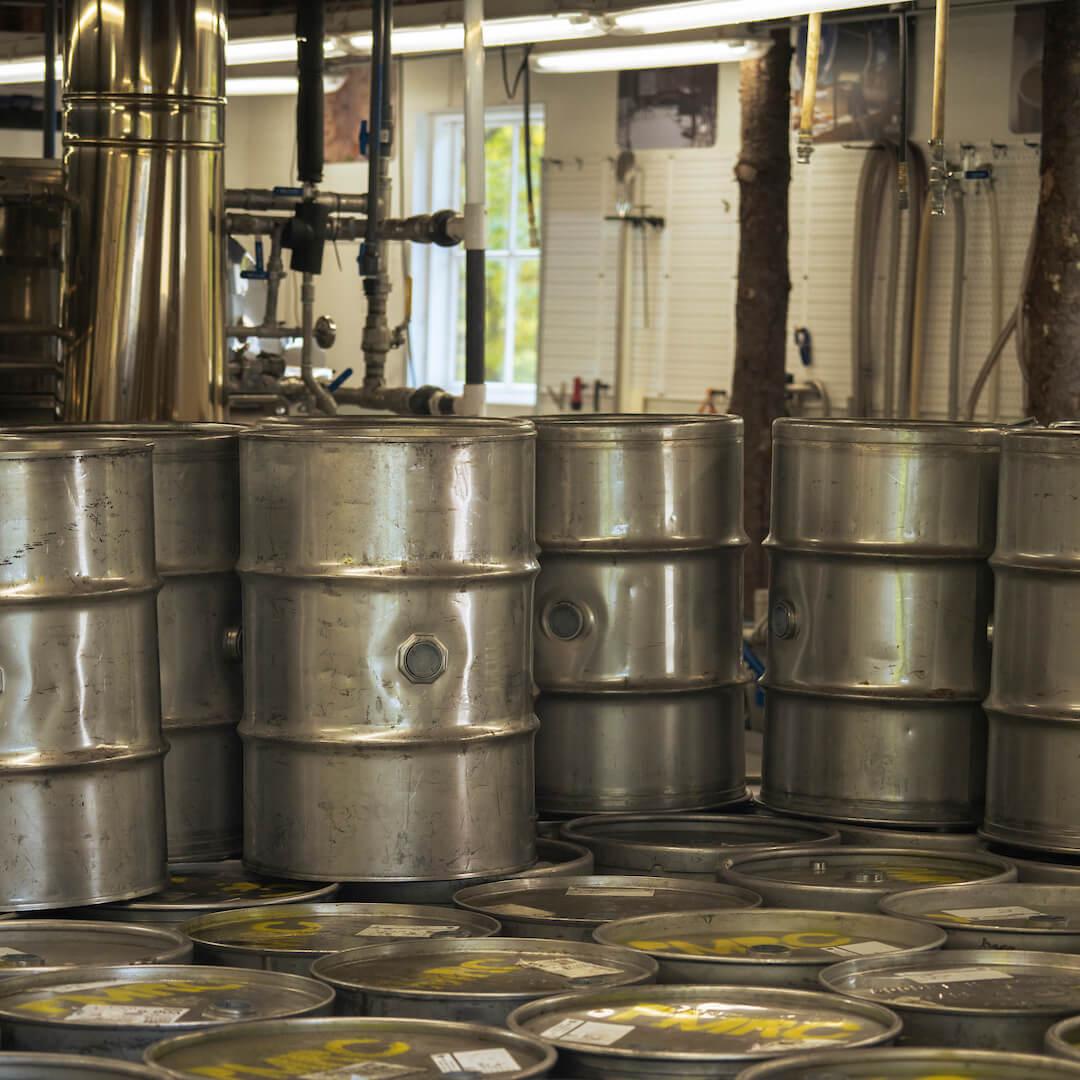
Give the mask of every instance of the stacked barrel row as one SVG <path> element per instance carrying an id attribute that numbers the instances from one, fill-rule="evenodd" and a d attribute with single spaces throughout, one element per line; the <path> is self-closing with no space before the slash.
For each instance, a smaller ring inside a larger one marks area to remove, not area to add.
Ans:
<path id="1" fill-rule="evenodd" d="M 537 525 L 541 569 L 536 591 L 535 679 L 538 685 L 537 802 L 541 813 L 564 814 L 695 809 L 732 803 L 745 798 L 741 601 L 742 557 L 746 539 L 742 523 L 742 421 L 735 417 L 569 415 L 538 418 Z"/>

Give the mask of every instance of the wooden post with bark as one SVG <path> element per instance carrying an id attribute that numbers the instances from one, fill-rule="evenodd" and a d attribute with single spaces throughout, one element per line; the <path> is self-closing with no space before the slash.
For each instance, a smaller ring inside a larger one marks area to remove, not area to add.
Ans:
<path id="1" fill-rule="evenodd" d="M 1023 302 L 1023 358 L 1028 370 L 1028 411 L 1044 423 L 1080 416 L 1080 2 L 1062 0 L 1047 5 L 1043 69 L 1043 118 L 1039 202 L 1032 262 Z"/>
<path id="2" fill-rule="evenodd" d="M 762 58 L 742 62 L 740 80 L 742 148 L 734 170 L 740 189 L 739 221 L 740 225 L 735 355 L 731 409 L 743 417 L 745 441 L 744 505 L 750 545 L 746 557 L 744 609 L 752 614 L 754 590 L 768 586 L 768 566 L 761 542 L 767 534 L 770 514 L 771 424 L 785 412 L 785 368 L 788 298 L 790 290 L 788 198 L 791 173 L 790 148 L 790 67 L 792 54 L 788 29 L 773 31 L 771 48 Z"/>

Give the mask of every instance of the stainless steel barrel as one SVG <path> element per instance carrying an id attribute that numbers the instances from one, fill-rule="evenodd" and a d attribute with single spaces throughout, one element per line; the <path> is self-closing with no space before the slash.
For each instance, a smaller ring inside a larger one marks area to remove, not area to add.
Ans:
<path id="1" fill-rule="evenodd" d="M 532 590 L 537 568 L 533 528 L 534 430 L 525 420 L 350 419 L 264 426 L 241 437 L 245 685 L 245 863 L 261 872 L 319 880 L 464 880 L 514 872 L 535 862 L 532 681 Z"/>
<path id="2" fill-rule="evenodd" d="M 73 420 L 195 420 L 221 417 L 224 370 L 223 184 L 225 0 L 172 0 L 168 2 L 72 0 L 66 5 L 64 162 L 73 209 L 66 269 L 65 324 L 73 333 L 66 347 L 66 418 Z"/>
<path id="3" fill-rule="evenodd" d="M 981 1080 L 1067 1080 L 1080 1077 L 1080 1066 L 1040 1055 L 921 1047 L 901 1047 L 852 1052 L 824 1050 L 795 1055 L 753 1067 L 740 1074 L 738 1080 L 912 1080 L 977 1078 Z"/>
<path id="4" fill-rule="evenodd" d="M 978 824 L 983 800 L 986 732 L 981 703 L 989 683 L 990 652 L 987 631 L 994 590 L 988 560 L 994 542 L 1000 431 L 995 427 L 939 422 L 780 419 L 773 426 L 772 526 L 768 539 L 771 580 L 762 802 L 774 810 L 856 822 L 933 827 Z"/>
<path id="5" fill-rule="evenodd" d="M 56 1051 L 140 1061 L 147 1047 L 164 1039 L 215 1027 L 251 1021 L 329 1015 L 335 992 L 321 981 L 295 975 L 223 967 L 150 965 L 144 966 L 91 966 L 55 973 L 18 977 L 0 983 L 0 1036 L 6 1049 L 26 1051 Z"/>
<path id="6" fill-rule="evenodd" d="M 148 1068 L 135 1063 L 65 1054 L 43 1053 L 16 1053 L 0 1052 L 0 1080 L 153 1080 L 161 1075 Z"/>
<path id="7" fill-rule="evenodd" d="M 1009 431 L 1003 439 L 997 547 L 992 560 L 996 588 L 992 685 L 986 707 L 990 727 L 986 815 L 982 833 L 994 841 L 1040 850 L 1080 853 L 1080 794 L 1073 765 L 1080 753 L 1080 670 L 1075 653 L 1080 631 L 1080 430 L 1064 429 Z"/>
<path id="8" fill-rule="evenodd" d="M 548 1075 L 556 1060 L 555 1052 L 539 1040 L 480 1025 L 405 1018 L 339 1017 L 262 1022 L 230 1026 L 166 1040 L 148 1050 L 145 1061 L 167 1078 L 268 1076 L 288 1080 L 347 1077 L 405 1077 L 426 1080 L 448 1074 L 459 1078 L 495 1074 L 499 1080 L 525 1080 Z"/>
<path id="9" fill-rule="evenodd" d="M 60 316 L 63 239 L 66 206 L 63 195 L 63 171 L 60 161 L 29 158 L 0 158 L 0 327 L 0 420 L 17 424 L 53 421 L 60 402 Z"/>
<path id="10" fill-rule="evenodd" d="M 1063 856 L 1035 853 L 999 845 L 989 844 L 984 847 L 992 853 L 1009 860 L 1017 867 L 1018 881 L 1026 883 L 1052 883 L 1070 885 L 1080 885 L 1080 861 Z"/>
<path id="11" fill-rule="evenodd" d="M 126 899 L 156 891 L 165 884 L 165 831 L 157 635 L 152 472 L 150 448 L 81 435 L 43 437 L 0 435 L 0 788 L 4 795 L 4 826 L 0 833 L 0 909 L 47 909 Z"/>
<path id="12" fill-rule="evenodd" d="M 889 1009 L 824 993 L 759 987 L 661 985 L 589 991 L 544 999 L 519 1007 L 507 1021 L 511 1031 L 540 1038 L 558 1050 L 561 1076 L 605 1080 L 653 1080 L 661 1077 L 682 1080 L 714 1080 L 734 1077 L 753 1063 L 817 1047 L 868 1047 L 891 1043 L 900 1031 L 900 1020 Z"/>
<path id="13" fill-rule="evenodd" d="M 1080 957 L 1052 953 L 982 949 L 940 951 L 900 957 L 872 957 L 842 962 L 821 972 L 821 985 L 847 998 L 883 1005 L 895 1011 L 903 1021 L 903 1040 L 907 1045 L 1031 1052 L 1042 1049 L 1045 1032 L 1054 1021 L 1071 1016 L 1080 1011 Z"/>
<path id="14" fill-rule="evenodd" d="M 893 829 L 877 826 L 862 826 L 839 822 L 835 827 L 840 836 L 841 843 L 861 847 L 913 848 L 921 850 L 964 851 L 979 851 L 980 840 L 977 831 L 925 831 L 905 829 Z"/>
<path id="15" fill-rule="evenodd" d="M 167 844 L 169 861 L 224 858 L 239 853 L 242 842 L 242 750 L 237 728 L 242 708 L 242 670 L 240 662 L 240 585 L 235 570 L 239 549 L 238 425 L 202 423 L 70 424 L 54 429 L 59 432 L 127 437 L 153 445 L 156 567 L 164 582 L 157 601 L 163 732 L 170 746 L 165 762 Z"/>
<path id="16" fill-rule="evenodd" d="M 742 421 L 737 417 L 584 415 L 537 417 L 537 538 L 541 548 L 541 571 L 536 590 L 536 681 L 542 692 L 536 708 L 542 722 L 537 741 L 537 803 L 543 811 L 583 813 L 610 811 L 694 809 L 734 801 L 744 797 L 744 700 L 740 683 L 742 554 L 746 542 L 742 521 Z"/>

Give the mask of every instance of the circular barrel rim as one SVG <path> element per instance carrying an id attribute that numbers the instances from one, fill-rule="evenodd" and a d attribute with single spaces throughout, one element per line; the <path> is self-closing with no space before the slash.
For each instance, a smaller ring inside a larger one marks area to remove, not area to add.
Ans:
<path id="1" fill-rule="evenodd" d="M 80 458 L 95 457 L 117 458 L 127 456 L 150 456 L 154 444 L 126 439 L 92 435 L 50 436 L 24 435 L 12 429 L 0 433 L 0 461 L 29 460 L 39 461 L 54 460 L 75 460 Z"/>
<path id="2" fill-rule="evenodd" d="M 6 999 L 27 991 L 48 990 L 52 984 L 67 986 L 75 977 L 96 983 L 133 982 L 163 980 L 193 981 L 193 972 L 225 979 L 244 979 L 251 983 L 261 983 L 265 989 L 294 989 L 299 996 L 306 994 L 311 997 L 301 1012 L 276 1016 L 277 1021 L 332 1006 L 335 996 L 334 988 L 323 980 L 297 974 L 251 968 L 206 964 L 130 964 L 126 965 L 88 965 L 20 976 L 0 980 L 0 1021 L 24 1023 L 46 1028 L 69 1026 L 78 1030 L 103 1028 L 145 1031 L 152 1026 L 109 1019 L 76 1020 L 15 1012 L 5 1004 Z M 204 1019 L 188 1021 L 181 1019 L 167 1025 L 171 1029 L 199 1030 L 209 1025 Z M 253 1022 L 223 1019 L 220 1023 Z M 274 1020 L 269 1016 L 258 1019 Z"/>
<path id="3" fill-rule="evenodd" d="M 285 418 L 272 418 L 242 432 L 239 437 L 243 444 L 264 441 L 283 441 L 328 443 L 347 442 L 412 445 L 434 442 L 476 442 L 527 439 L 534 439 L 537 431 L 530 420 L 515 418 L 448 417 L 443 418 L 343 416 L 305 419 Z"/>
<path id="4" fill-rule="evenodd" d="M 902 1029 L 901 1018 L 887 1006 L 818 991 L 727 984 L 703 985 L 657 984 L 654 989 L 658 1000 L 666 997 L 677 1001 L 698 994 L 706 998 L 728 993 L 740 1004 L 754 1005 L 753 998 L 772 997 L 795 1006 L 798 1001 L 820 1006 L 827 1002 L 840 1011 L 846 1008 L 882 1025 L 882 1033 L 846 1044 L 852 1050 L 894 1041 Z M 702 1062 L 731 1061 L 751 1063 L 762 1060 L 762 1053 L 710 1053 L 702 1051 L 645 1051 L 608 1045 L 600 1046 L 575 1044 L 552 1038 L 550 1045 L 575 1054 L 650 1061 Z M 594 997 L 598 1007 L 604 1007 L 603 1001 L 624 997 L 634 998 L 642 993 L 641 988 L 629 987 L 564 994 L 541 999 L 521 1006 L 507 1018 L 507 1026 L 512 1032 L 532 1036 L 522 1025 L 535 1016 L 577 1003 L 586 1008 Z"/>
<path id="5" fill-rule="evenodd" d="M 664 919 L 678 921 L 706 916 L 763 921 L 770 918 L 781 920 L 787 917 L 803 917 L 810 922 L 818 922 L 824 917 L 830 917 L 847 926 L 871 924 L 879 928 L 884 921 L 895 924 L 914 933 L 924 932 L 927 941 L 897 947 L 905 954 L 937 951 L 942 948 L 947 938 L 946 933 L 934 924 L 885 914 L 819 911 L 810 909 L 758 907 L 745 909 L 663 912 L 611 921 L 600 926 L 593 933 L 594 940 L 601 944 L 640 952 L 656 960 L 724 967 L 729 965 L 773 967 L 819 965 L 823 967 L 835 965 L 835 960 L 818 960 L 804 956 L 726 954 L 722 955 L 699 955 L 666 950 L 660 947 L 644 949 L 616 939 L 615 934 L 632 932 L 639 927 L 646 931 L 649 925 Z M 732 932 L 740 935 L 754 933 L 753 929 L 739 928 Z"/>
<path id="6" fill-rule="evenodd" d="M 1069 1032 L 1080 1029 L 1080 1014 L 1059 1021 L 1049 1028 L 1045 1037 L 1045 1048 L 1047 1052 L 1058 1058 L 1077 1063 L 1077 1068 L 1080 1072 L 1080 1035 L 1077 1041 L 1070 1041 L 1065 1037 Z"/>
<path id="7" fill-rule="evenodd" d="M 548 952 L 566 954 L 583 948 L 599 962 L 608 957 L 610 963 L 621 962 L 626 968 L 626 978 L 613 986 L 637 985 L 654 982 L 660 968 L 654 958 L 642 952 L 605 943 L 557 939 L 499 936 L 486 938 L 400 941 L 351 949 L 321 957 L 311 965 L 311 975 L 335 990 L 366 991 L 421 1000 L 439 999 L 496 1001 L 554 996 L 550 992 L 521 990 L 487 991 L 471 986 L 456 989 L 430 990 L 400 987 L 334 972 L 333 968 L 365 960 L 397 959 L 401 954 L 450 953 L 469 950 L 494 953 L 520 951 Z"/>
<path id="8" fill-rule="evenodd" d="M 1002 446 L 1003 454 L 1059 454 L 1071 456 L 1080 455 L 1080 421 L 1058 422 L 1048 427 L 1012 429 L 1006 431 L 1003 437 Z"/>
<path id="9" fill-rule="evenodd" d="M 541 1058 L 540 1062 L 513 1073 L 515 1080 L 546 1076 L 554 1066 L 558 1055 L 552 1046 L 533 1036 L 491 1026 L 451 1021 L 409 1018 L 353 1017 L 332 1017 L 299 1018 L 294 1020 L 268 1020 L 239 1024 L 229 1024 L 160 1041 L 147 1049 L 144 1055 L 146 1064 L 171 1076 L 182 1075 L 168 1065 L 167 1058 L 170 1054 L 222 1039 L 227 1031 L 238 1031 L 256 1038 L 261 1034 L 275 1035 L 284 1032 L 306 1030 L 321 1027 L 331 1032 L 340 1031 L 344 1034 L 351 1028 L 363 1027 L 379 1030 L 391 1025 L 397 1030 L 413 1031 L 434 1030 L 456 1034 L 469 1034 L 491 1038 L 496 1035 L 495 1045 L 527 1047 Z"/>
<path id="10" fill-rule="evenodd" d="M 540 414 L 528 417 L 535 425 L 539 441 L 547 443 L 563 443 L 573 446 L 615 446 L 639 442 L 657 444 L 674 441 L 683 442 L 704 441 L 716 443 L 740 442 L 743 435 L 743 418 L 733 414 L 700 414 L 569 413 L 565 414 Z"/>
<path id="11" fill-rule="evenodd" d="M 46 1071 L 52 1068 L 65 1075 L 69 1070 L 74 1080 L 83 1072 L 100 1076 L 129 1076 L 138 1080 L 150 1080 L 159 1075 L 142 1063 L 113 1058 L 90 1057 L 84 1054 L 28 1051 L 0 1051 L 0 1077 L 23 1077 L 27 1075 L 16 1071 L 8 1072 L 6 1068 L 10 1066 L 17 1070 L 23 1066 L 43 1069 L 47 1072 L 34 1075 L 52 1075 Z"/>
<path id="12" fill-rule="evenodd" d="M 812 418 L 782 417 L 773 422 L 773 442 L 779 442 L 839 445 L 884 445 L 902 447 L 958 446 L 972 448 L 984 447 L 998 450 L 1005 427 L 985 423 L 942 420 L 880 420 L 857 418 Z"/>
<path id="13" fill-rule="evenodd" d="M 796 1080 L 805 1075 L 801 1070 L 813 1067 L 862 1063 L 871 1066 L 879 1063 L 885 1068 L 891 1063 L 924 1062 L 930 1067 L 955 1063 L 1015 1066 L 1033 1070 L 1025 1073 L 1015 1072 L 1013 1076 L 1032 1076 L 1048 1080 L 1056 1076 L 1080 1076 L 1080 1067 L 1060 1058 L 1049 1058 L 1041 1054 L 990 1050 L 959 1049 L 943 1047 L 901 1047 L 893 1046 L 854 1051 L 824 1049 L 787 1055 L 758 1064 L 740 1074 L 740 1080 Z M 971 1073 L 972 1078 L 983 1073 Z M 915 1076 L 904 1072 L 904 1076 Z"/>

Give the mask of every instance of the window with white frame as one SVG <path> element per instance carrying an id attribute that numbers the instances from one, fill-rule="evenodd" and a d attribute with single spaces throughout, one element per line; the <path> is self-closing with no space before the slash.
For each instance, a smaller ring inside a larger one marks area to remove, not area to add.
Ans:
<path id="1" fill-rule="evenodd" d="M 487 111 L 486 136 L 487 250 L 486 259 L 486 371 L 488 400 L 497 403 L 532 405 L 536 403 L 540 304 L 540 248 L 531 243 L 528 217 L 523 115 L 519 108 Z M 460 246 L 449 249 L 431 248 L 427 270 L 424 339 L 426 381 L 459 391 L 465 376 L 465 252 Z M 431 206 L 464 206 L 464 129 L 462 115 L 436 115 L 432 121 L 431 174 Z M 530 154 L 535 208 L 539 220 L 541 163 L 544 147 L 544 119 L 542 106 L 532 106 L 530 118 Z"/>

